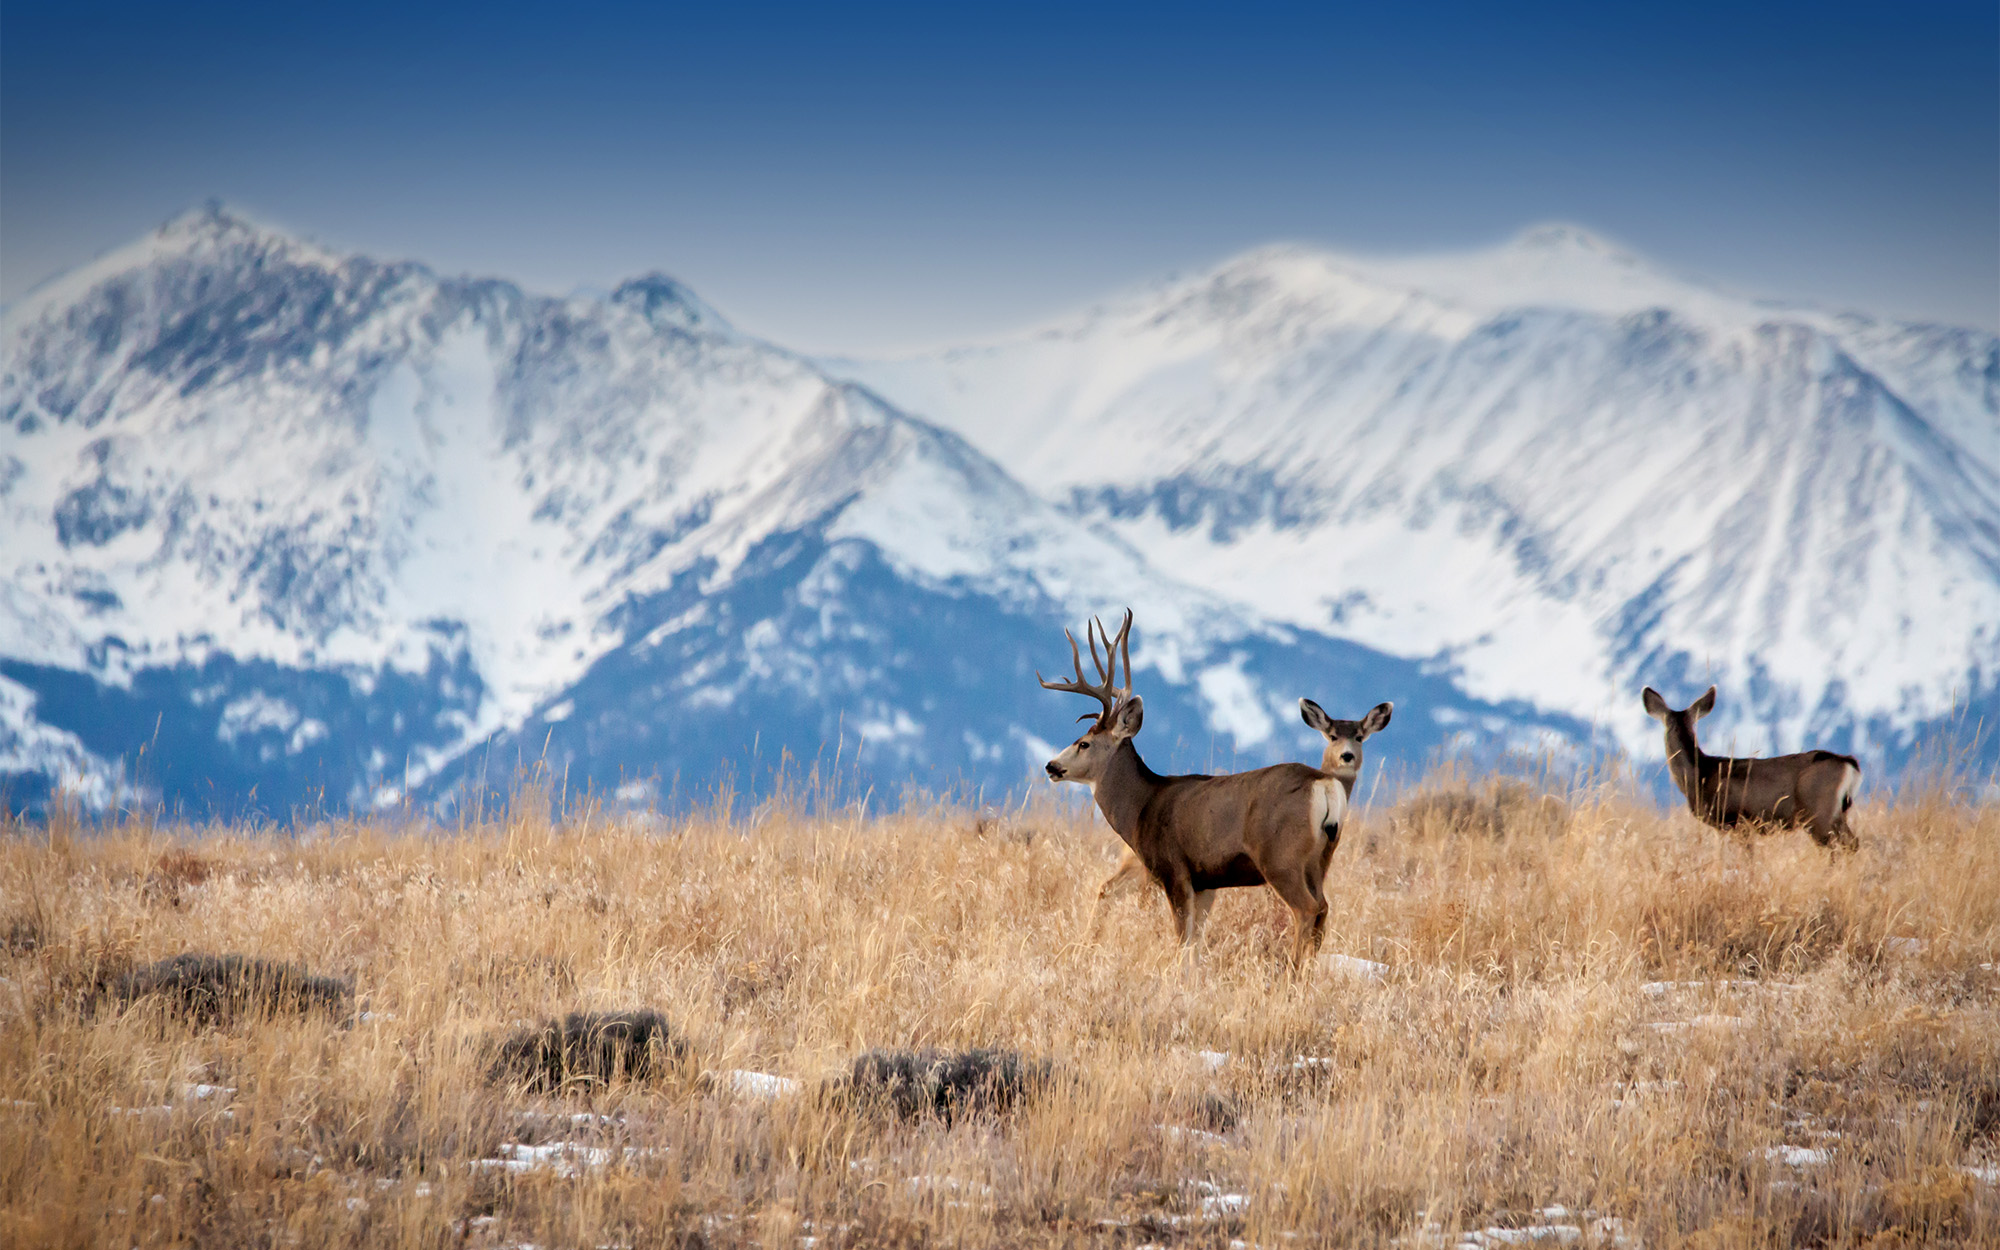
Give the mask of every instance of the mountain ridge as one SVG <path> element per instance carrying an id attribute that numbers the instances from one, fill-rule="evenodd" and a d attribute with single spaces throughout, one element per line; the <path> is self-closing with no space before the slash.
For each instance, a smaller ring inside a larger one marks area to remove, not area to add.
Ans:
<path id="1" fill-rule="evenodd" d="M 1452 263 L 1461 298 L 1441 298 L 1415 281 L 1437 277 L 1437 262 L 1362 262 L 1297 247 L 1267 248 L 1027 333 L 910 358 L 825 364 L 964 434 L 1072 514 L 1102 518 L 1149 557 L 1272 617 L 1400 652 L 1454 657 L 1481 698 L 1527 697 L 1593 720 L 1613 718 L 1647 671 L 1673 667 L 1739 684 L 1733 726 L 1756 728 L 1763 751 L 1830 734 L 1869 754 L 1897 751 L 1968 692 L 1975 703 L 1992 695 L 2000 601 L 1993 575 L 2000 502 L 2000 347 L 1991 335 L 1752 302 L 1665 280 L 1586 236 L 1560 230 Z M 1572 265 L 1549 284 L 1590 298 L 1498 299 L 1522 254 L 1554 251 L 1597 268 L 1580 282 Z M 1409 568 L 1437 569 L 1475 589 L 1426 607 Z M 1300 597 L 1288 567 L 1310 567 L 1340 590 Z M 1929 623 L 1877 619 L 1936 598 Z M 1634 752 L 1646 749 L 1643 727 L 1619 735 Z M 1675 493 L 1676 474 L 1701 489 Z"/>
<path id="2" fill-rule="evenodd" d="M 366 807 L 415 802 L 451 809 L 499 782 L 485 763 L 539 738 L 608 794 L 646 772 L 697 776 L 731 766 L 734 735 L 808 758 L 856 712 L 865 782 L 918 773 L 1006 791 L 1032 776 L 1054 708 L 1025 675 L 1078 616 L 1128 602 L 1141 611 L 1149 702 L 1264 762 L 1305 747 L 1303 727 L 1286 727 L 1285 633 L 1205 590 L 1159 573 L 1120 539 L 1031 493 L 969 442 L 737 330 L 673 278 L 649 274 L 600 299 L 538 297 L 499 279 L 441 277 L 416 261 L 385 262 L 307 244 L 213 206 L 182 217 L 7 310 L 0 402 L 0 518 L 9 536 L 0 622 L 0 773 L 41 802 L 59 785 L 111 803 Z M 1417 747 L 1589 739 L 1576 723 L 1467 700 L 1407 662 L 1322 639 L 1328 661 L 1428 695 L 1445 720 L 1412 722 Z M 939 642 L 927 619 L 958 621 L 955 637 L 1010 681 L 952 668 L 962 704 L 941 704 L 911 659 L 915 639 Z"/>

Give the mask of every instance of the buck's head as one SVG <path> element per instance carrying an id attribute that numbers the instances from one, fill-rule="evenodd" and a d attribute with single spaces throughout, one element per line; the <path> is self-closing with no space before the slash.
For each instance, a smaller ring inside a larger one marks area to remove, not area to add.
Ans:
<path id="1" fill-rule="evenodd" d="M 1092 722 L 1083 734 L 1045 765 L 1050 781 L 1076 781 L 1094 786 L 1119 748 L 1140 731 L 1143 721 L 1143 701 L 1131 692 L 1129 633 L 1133 618 L 1129 608 L 1114 640 L 1095 619 L 1087 625 L 1087 637 L 1099 680 L 1093 683 L 1084 678 L 1080 653 L 1072 633 L 1064 631 L 1071 645 L 1076 676 L 1069 682 L 1050 682 L 1036 675 L 1043 688 L 1085 694 L 1097 700 L 1102 710 L 1078 718 Z M 1116 680 L 1121 655 L 1124 663 L 1125 680 L 1122 687 Z M 1098 657 L 1099 638 L 1104 641 L 1104 659 Z"/>
<path id="2" fill-rule="evenodd" d="M 1712 711 L 1716 700 L 1716 687 L 1711 686 L 1704 694 L 1685 709 L 1676 710 L 1669 707 L 1663 697 L 1649 686 L 1642 691 L 1642 702 L 1648 714 L 1665 726 L 1670 764 L 1679 754 L 1698 751 L 1695 725 L 1697 721 Z"/>
<path id="3" fill-rule="evenodd" d="M 1363 758 L 1363 742 L 1371 733 L 1378 732 L 1389 724 L 1394 706 L 1387 702 L 1377 705 L 1359 720 L 1334 720 L 1312 699 L 1300 698 L 1300 712 L 1305 723 L 1322 734 L 1327 740 L 1320 771 L 1332 774 L 1351 790 L 1360 770 Z"/>

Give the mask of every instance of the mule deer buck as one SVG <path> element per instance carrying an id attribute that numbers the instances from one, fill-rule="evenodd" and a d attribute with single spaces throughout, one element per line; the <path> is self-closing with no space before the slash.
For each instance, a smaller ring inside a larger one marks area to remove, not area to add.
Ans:
<path id="1" fill-rule="evenodd" d="M 1322 884 L 1346 809 L 1346 793 L 1335 776 L 1292 762 L 1238 774 L 1162 776 L 1143 762 L 1132 741 L 1143 724 L 1143 702 L 1133 692 L 1128 643 L 1133 617 L 1128 609 L 1115 639 L 1094 619 L 1086 628 L 1098 681 L 1085 679 L 1079 648 L 1067 629 L 1076 674 L 1073 680 L 1053 683 L 1036 675 L 1043 688 L 1087 695 L 1102 705 L 1084 734 L 1045 765 L 1050 780 L 1088 784 L 1100 812 L 1165 891 L 1183 948 L 1192 947 L 1218 889 L 1270 884 L 1293 913 L 1291 963 L 1300 968 L 1323 939 L 1327 908 Z M 1105 659 L 1097 657 L 1100 637 L 1105 644 Z M 1125 683 L 1116 681 L 1121 658 Z"/>
<path id="2" fill-rule="evenodd" d="M 1647 713 L 1663 723 L 1670 774 L 1697 818 L 1721 830 L 1745 823 L 1807 829 L 1816 844 L 1853 851 L 1859 843 L 1847 822 L 1861 776 L 1857 759 L 1822 749 L 1764 759 L 1715 757 L 1702 752 L 1696 736 L 1695 722 L 1713 710 L 1717 689 L 1712 686 L 1686 709 L 1674 710 L 1650 686 L 1643 690 L 1642 700 Z"/>
<path id="3" fill-rule="evenodd" d="M 1299 703 L 1302 720 L 1327 739 L 1319 769 L 1340 781 L 1345 797 L 1350 801 L 1362 763 L 1364 739 L 1389 725 L 1394 705 L 1386 701 L 1374 707 L 1359 720 L 1337 720 L 1330 718 L 1318 704 L 1309 698 L 1300 698 Z M 1107 905 L 1113 895 L 1147 876 L 1145 865 L 1134 850 L 1127 846 L 1113 873 L 1101 884 L 1092 929 L 1093 939 L 1100 929 Z"/>

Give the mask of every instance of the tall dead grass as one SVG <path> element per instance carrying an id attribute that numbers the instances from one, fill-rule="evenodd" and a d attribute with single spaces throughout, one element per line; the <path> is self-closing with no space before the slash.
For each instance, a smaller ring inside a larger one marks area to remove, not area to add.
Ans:
<path id="1" fill-rule="evenodd" d="M 286 837 L 231 828 L 11 829 L 0 855 L 0 1242 L 15 1245 L 483 1246 L 1217 1244 L 1456 1245 L 1462 1237 L 1660 1246 L 2000 1243 L 2000 811 L 1934 792 L 1863 810 L 1859 855 L 1835 860 L 1797 834 L 1736 841 L 1606 789 L 1524 797 L 1495 786 L 1470 807 L 1417 798 L 1364 816 L 1333 861 L 1328 951 L 1364 959 L 1284 974 L 1285 910 L 1264 890 L 1225 893 L 1197 960 L 1178 960 L 1156 891 L 1115 903 L 1100 940 L 1089 940 L 1096 888 L 1118 844 L 1089 814 L 1043 807 L 993 820 L 946 809 L 876 819 L 770 811 L 753 831 L 709 819 L 651 826 L 596 815 L 554 826 L 526 802 L 512 815 L 444 835 L 332 822 Z M 246 953 L 356 980 L 352 1018 L 270 1012 L 208 1025 L 147 1004 L 91 1008 L 93 991 L 135 965 L 188 951 Z M 1006 1112 L 906 1120 L 833 1095 L 855 1056 L 878 1047 L 1004 1047 L 1051 1066 L 1043 1092 Z M 497 1039 L 568 1012 L 658 1009 L 688 1049 L 675 1063 L 544 1093 L 490 1078 Z M 796 1079 L 796 1092 L 730 1075 L 733 1070 Z"/>

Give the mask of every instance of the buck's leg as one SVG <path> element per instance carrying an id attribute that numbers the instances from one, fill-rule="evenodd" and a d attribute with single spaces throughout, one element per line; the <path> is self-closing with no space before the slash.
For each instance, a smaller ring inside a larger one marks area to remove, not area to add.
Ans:
<path id="1" fill-rule="evenodd" d="M 1094 942 L 1098 937 L 1110 898 L 1129 882 L 1146 875 L 1147 871 L 1142 861 L 1128 848 L 1113 874 L 1104 881 L 1098 892 L 1098 899 L 1091 928 L 1091 938 Z"/>
<path id="2" fill-rule="evenodd" d="M 1186 878 L 1177 878 L 1162 883 L 1173 915 L 1177 939 L 1184 952 L 1192 947 L 1195 921 L 1194 891 Z"/>

